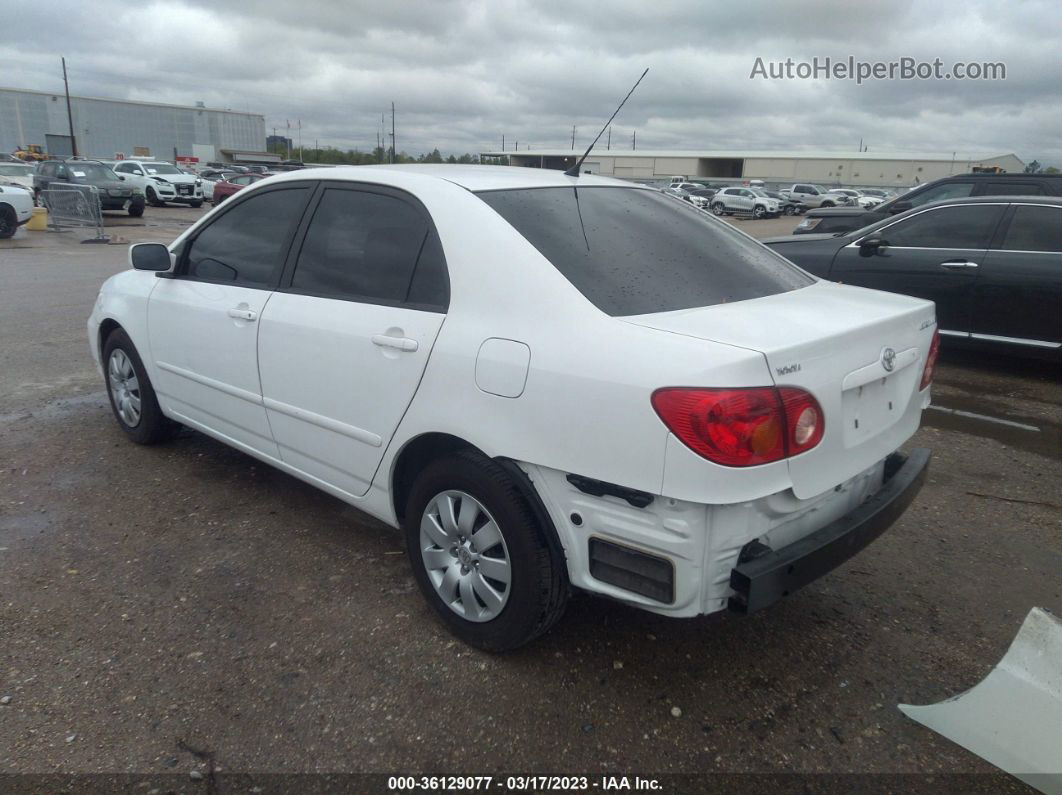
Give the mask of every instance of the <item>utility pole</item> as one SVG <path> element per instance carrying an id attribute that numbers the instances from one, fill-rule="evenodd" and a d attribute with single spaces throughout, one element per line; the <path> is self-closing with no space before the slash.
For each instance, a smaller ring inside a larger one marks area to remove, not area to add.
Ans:
<path id="1" fill-rule="evenodd" d="M 68 120 L 71 143 L 72 156 L 77 156 L 78 152 L 72 117 L 71 102 L 65 61 L 65 57 L 61 57 L 63 73 Z"/>
<path id="2" fill-rule="evenodd" d="M 301 119 L 297 119 L 298 129 L 299 147 L 300 157 L 300 161 L 304 161 L 305 159 L 302 139 L 301 134 Z"/>
<path id="3" fill-rule="evenodd" d="M 606 149 L 610 151 L 611 130 L 611 126 L 609 126 L 608 131 L 607 144 Z"/>
<path id="4" fill-rule="evenodd" d="M 636 150 L 636 129 L 633 133 L 632 138 L 632 150 Z"/>
<path id="5" fill-rule="evenodd" d="M 390 136 L 391 138 L 391 157 L 390 162 L 392 163 L 396 162 L 397 154 L 395 132 L 395 110 L 394 101 L 391 104 L 392 128 Z"/>
<path id="6" fill-rule="evenodd" d="M 574 125 L 573 124 L 572 133 L 572 143 L 571 147 L 574 152 L 575 144 L 576 126 Z"/>
<path id="7" fill-rule="evenodd" d="M 502 144 L 501 148 L 504 153 L 505 150 L 505 136 L 503 132 L 502 137 Z"/>

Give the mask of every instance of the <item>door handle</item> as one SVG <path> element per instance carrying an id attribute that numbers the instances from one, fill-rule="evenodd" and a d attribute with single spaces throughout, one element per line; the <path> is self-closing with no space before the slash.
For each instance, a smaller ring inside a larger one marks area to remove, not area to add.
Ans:
<path id="1" fill-rule="evenodd" d="M 978 263 L 962 260 L 953 260 L 940 263 L 940 267 L 949 270 L 954 270 L 975 269 L 979 267 Z"/>
<path id="2" fill-rule="evenodd" d="M 380 334 L 371 336 L 372 343 L 380 347 L 391 348 L 406 352 L 414 352 L 418 350 L 419 344 L 416 340 L 403 337 L 396 337 Z"/>
<path id="3" fill-rule="evenodd" d="M 227 312 L 228 316 L 234 318 L 252 322 L 256 320 L 258 314 L 254 310 L 237 308 L 230 308 Z"/>

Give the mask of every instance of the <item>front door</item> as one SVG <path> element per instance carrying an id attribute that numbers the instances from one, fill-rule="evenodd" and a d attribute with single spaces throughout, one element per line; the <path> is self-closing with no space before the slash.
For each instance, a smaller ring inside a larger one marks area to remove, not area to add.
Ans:
<path id="1" fill-rule="evenodd" d="M 265 409 L 283 461 L 303 472 L 352 496 L 366 494 L 387 446 L 416 391 L 448 306 L 448 284 L 442 250 L 426 210 L 401 191 L 344 183 L 327 186 L 320 195 L 296 260 L 263 313 L 260 325 L 259 358 Z"/>
<path id="2" fill-rule="evenodd" d="M 993 234 L 1003 213 L 1004 204 L 970 204 L 932 208 L 904 218 L 870 233 L 864 237 L 879 237 L 888 244 L 872 253 L 853 242 L 839 250 L 830 273 L 831 280 L 924 298 L 936 302 L 938 327 L 942 332 L 969 333 L 972 326 L 972 291 Z"/>
<path id="3" fill-rule="evenodd" d="M 150 353 L 156 372 L 154 386 L 161 402 L 175 418 L 216 434 L 236 445 L 278 457 L 262 402 L 257 356 L 259 321 L 277 283 L 294 232 L 310 192 L 307 186 L 294 186 L 254 194 L 232 205 L 185 242 L 174 278 L 158 279 L 148 302 L 148 326 Z"/>

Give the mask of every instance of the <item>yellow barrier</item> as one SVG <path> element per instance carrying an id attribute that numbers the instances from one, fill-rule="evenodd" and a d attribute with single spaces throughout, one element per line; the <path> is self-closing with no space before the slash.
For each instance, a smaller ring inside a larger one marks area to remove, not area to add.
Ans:
<path id="1" fill-rule="evenodd" d="M 32 211 L 32 216 L 26 225 L 26 229 L 32 231 L 47 231 L 48 215 L 46 208 L 42 207 L 34 207 Z"/>

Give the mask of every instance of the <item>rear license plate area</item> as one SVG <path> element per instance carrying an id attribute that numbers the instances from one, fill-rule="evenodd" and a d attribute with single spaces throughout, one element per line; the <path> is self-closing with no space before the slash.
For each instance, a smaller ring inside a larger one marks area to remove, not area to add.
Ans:
<path id="1" fill-rule="evenodd" d="M 909 379 L 902 377 L 907 374 L 901 371 L 875 380 L 860 386 L 851 388 L 843 392 L 842 398 L 845 427 L 844 438 L 845 447 L 854 447 L 893 425 L 902 415 L 906 408 L 906 401 L 902 399 L 905 384 Z"/>

